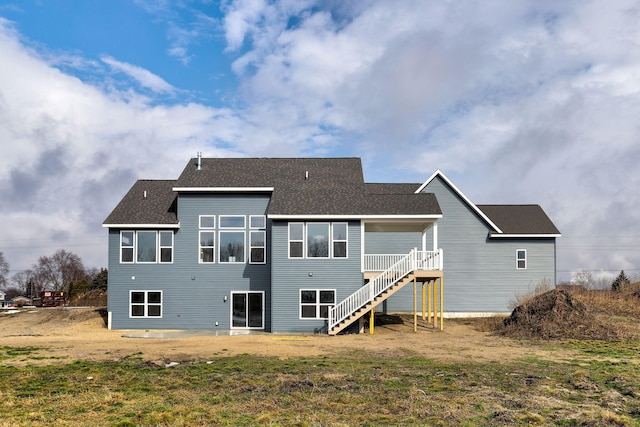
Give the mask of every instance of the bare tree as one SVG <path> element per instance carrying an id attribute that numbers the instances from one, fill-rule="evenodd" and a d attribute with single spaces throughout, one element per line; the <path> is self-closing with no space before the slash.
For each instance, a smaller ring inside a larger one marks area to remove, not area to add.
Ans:
<path id="1" fill-rule="evenodd" d="M 3 252 L 0 252 L 0 288 L 5 288 L 7 284 L 7 276 L 9 272 L 9 263 L 5 260 Z"/>
<path id="2" fill-rule="evenodd" d="M 35 269 L 36 273 L 36 280 L 42 285 L 42 289 L 50 289 L 54 291 L 61 291 L 68 292 L 70 284 L 79 280 L 86 279 L 86 271 L 79 256 L 61 249 L 49 257 L 44 256 L 39 258 L 38 264 Z"/>

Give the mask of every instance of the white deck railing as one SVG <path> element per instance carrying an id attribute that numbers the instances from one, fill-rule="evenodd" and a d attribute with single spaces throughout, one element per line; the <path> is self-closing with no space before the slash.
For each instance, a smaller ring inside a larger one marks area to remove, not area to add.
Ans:
<path id="1" fill-rule="evenodd" d="M 380 272 L 384 271 L 406 256 L 406 254 L 364 254 L 363 272 Z M 435 251 L 421 251 L 413 250 L 416 252 L 417 270 L 442 270 L 442 249 Z"/>
<path id="2" fill-rule="evenodd" d="M 406 255 L 374 255 L 370 265 L 380 269 L 386 263 L 394 263 L 381 270 L 369 270 L 373 271 L 382 271 L 379 275 L 373 278 L 366 284 L 332 308 L 329 308 L 328 331 L 334 327 L 398 282 L 409 273 L 416 270 L 442 270 L 442 250 L 436 251 L 419 251 L 415 249 Z M 365 260 L 369 257 L 365 254 Z"/>

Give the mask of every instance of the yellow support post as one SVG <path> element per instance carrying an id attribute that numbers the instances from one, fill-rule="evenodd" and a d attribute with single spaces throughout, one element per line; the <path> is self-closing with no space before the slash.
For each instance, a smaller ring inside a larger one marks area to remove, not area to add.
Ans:
<path id="1" fill-rule="evenodd" d="M 433 286 L 433 304 L 434 308 L 433 319 L 433 327 L 436 328 L 437 326 L 437 281 L 434 281 Z"/>
<path id="2" fill-rule="evenodd" d="M 375 324 L 375 310 L 373 307 L 370 312 L 370 334 L 374 334 Z"/>
<path id="3" fill-rule="evenodd" d="M 417 284 L 415 276 L 414 276 L 413 280 L 414 290 L 414 328 L 413 326 L 414 332 L 417 332 Z"/>
<path id="4" fill-rule="evenodd" d="M 440 279 L 440 305 L 441 309 L 440 326 L 440 328 L 441 332 L 444 328 L 444 319 L 443 321 L 444 315 L 443 317 L 444 309 L 444 279 L 442 276 Z"/>
<path id="5" fill-rule="evenodd" d="M 427 301 L 428 311 L 428 322 L 431 322 L 432 316 L 432 311 L 431 307 L 432 305 L 431 296 L 432 280 L 428 280 L 427 291 L 427 295 L 428 303 Z"/>
<path id="6" fill-rule="evenodd" d="M 422 281 L 422 285 L 421 289 L 422 293 L 422 319 L 423 321 L 426 320 L 426 285 L 424 281 Z"/>

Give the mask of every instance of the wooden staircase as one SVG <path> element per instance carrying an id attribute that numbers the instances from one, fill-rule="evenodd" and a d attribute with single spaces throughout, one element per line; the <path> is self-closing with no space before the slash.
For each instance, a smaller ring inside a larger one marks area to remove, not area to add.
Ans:
<path id="1" fill-rule="evenodd" d="M 366 284 L 329 310 L 327 329 L 328 335 L 336 335 L 409 283 L 413 282 L 416 277 L 416 271 L 434 270 L 432 258 L 427 259 L 422 251 L 413 250 L 390 267 L 373 278 Z M 432 272 L 441 277 L 441 270 L 442 266 L 441 259 L 437 266 L 439 271 Z"/>

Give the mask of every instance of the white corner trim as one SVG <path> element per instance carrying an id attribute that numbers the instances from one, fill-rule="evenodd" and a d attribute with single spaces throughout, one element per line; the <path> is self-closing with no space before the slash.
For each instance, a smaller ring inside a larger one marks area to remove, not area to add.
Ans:
<path id="1" fill-rule="evenodd" d="M 453 182 L 449 180 L 443 172 L 438 169 L 414 192 L 419 194 L 431 182 L 438 176 L 439 176 L 453 189 L 455 193 L 465 201 L 469 207 L 470 207 L 488 224 L 498 233 L 502 233 L 502 230 L 481 211 L 461 190 L 457 188 Z"/>

